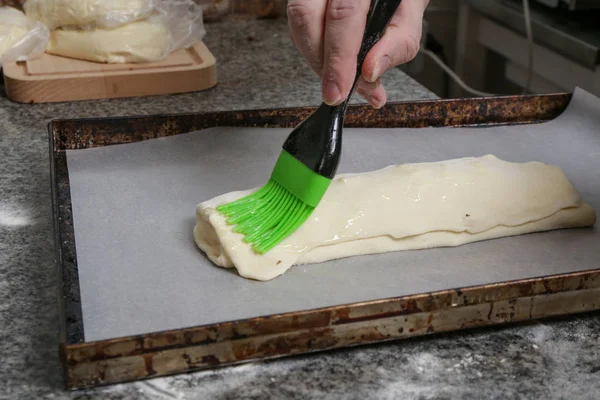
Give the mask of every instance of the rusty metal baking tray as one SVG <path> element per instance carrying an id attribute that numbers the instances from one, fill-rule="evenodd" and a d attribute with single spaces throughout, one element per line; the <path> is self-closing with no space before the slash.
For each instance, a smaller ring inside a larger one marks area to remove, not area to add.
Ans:
<path id="1" fill-rule="evenodd" d="M 256 127 L 292 127 L 306 117 L 314 108 L 280 109 L 239 111 L 118 118 L 55 120 L 49 124 L 52 187 L 58 271 L 60 277 L 61 341 L 60 350 L 67 388 L 75 389 L 211 368 L 250 361 L 404 338 L 432 333 L 536 319 L 600 309 L 600 269 L 392 298 L 221 323 L 92 342 L 84 340 L 66 150 L 135 142 L 153 138 L 181 134 L 217 126 Z M 379 111 L 366 106 L 350 106 L 346 123 L 348 127 L 486 126 L 498 124 L 536 123 L 553 119 L 565 109 L 571 98 L 570 93 L 536 96 L 513 96 L 489 98 L 409 102 L 389 104 Z"/>

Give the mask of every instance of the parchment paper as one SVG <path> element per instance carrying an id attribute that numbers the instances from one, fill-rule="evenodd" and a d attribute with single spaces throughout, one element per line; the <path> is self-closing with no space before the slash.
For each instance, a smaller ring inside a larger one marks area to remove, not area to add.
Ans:
<path id="1" fill-rule="evenodd" d="M 192 237 L 196 204 L 223 193 L 263 185 L 269 175 L 289 129 L 214 128 L 192 133 L 137 143 L 68 152 L 68 158 L 85 336 L 86 341 L 90 341 L 362 301 L 591 269 L 600 267 L 600 234 L 597 228 L 565 230 L 493 240 L 457 247 L 357 257 L 319 264 L 294 267 L 284 275 L 269 282 L 256 282 L 239 277 L 235 272 L 214 266 L 197 248 Z M 399 163 L 434 161 L 492 153 L 505 160 L 523 162 L 536 160 L 560 166 L 587 201 L 600 212 L 600 100 L 578 88 L 567 111 L 554 121 L 536 125 L 482 128 L 345 129 L 343 158 L 339 172 L 363 172 Z"/>

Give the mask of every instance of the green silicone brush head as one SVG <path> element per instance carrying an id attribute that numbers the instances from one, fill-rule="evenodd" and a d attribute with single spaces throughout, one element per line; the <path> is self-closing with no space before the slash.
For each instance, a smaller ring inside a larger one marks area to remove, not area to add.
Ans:
<path id="1" fill-rule="evenodd" d="M 302 225 L 309 217 L 321 200 L 329 185 L 331 180 L 314 172 L 283 149 L 267 184 L 252 194 L 232 202 L 218 206 L 216 210 L 227 218 L 227 223 L 234 226 L 233 230 L 244 235 L 244 241 L 252 246 L 257 253 L 264 254 L 281 242 Z"/>

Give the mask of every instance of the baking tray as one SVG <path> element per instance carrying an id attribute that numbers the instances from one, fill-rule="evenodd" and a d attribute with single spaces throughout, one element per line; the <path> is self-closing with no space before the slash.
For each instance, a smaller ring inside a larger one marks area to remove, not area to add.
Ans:
<path id="1" fill-rule="evenodd" d="M 370 343 L 440 332 L 583 312 L 600 309 L 600 269 L 419 294 L 260 317 L 92 342 L 85 342 L 84 335 L 66 151 L 133 142 L 181 134 L 218 126 L 239 127 L 293 127 L 315 109 L 308 108 L 257 110 L 119 118 L 107 118 L 52 121 L 49 126 L 52 188 L 58 265 L 61 282 L 59 299 L 61 311 L 61 353 L 67 388 L 74 389 L 223 366 L 243 362 Z M 553 119 L 565 109 L 572 97 L 569 93 L 538 96 L 514 96 L 490 98 L 410 102 L 389 104 L 379 111 L 366 106 L 351 106 L 346 121 L 348 127 L 488 126 L 498 124 L 536 123 Z"/>

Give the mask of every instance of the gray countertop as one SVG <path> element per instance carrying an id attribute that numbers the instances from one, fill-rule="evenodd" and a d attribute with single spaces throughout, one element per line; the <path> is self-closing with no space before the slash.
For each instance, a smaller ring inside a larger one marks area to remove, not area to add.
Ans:
<path id="1" fill-rule="evenodd" d="M 71 393 L 64 392 L 58 354 L 56 293 L 58 284 L 54 260 L 46 123 L 53 118 L 91 117 L 311 105 L 319 104 L 319 84 L 290 45 L 284 21 L 259 21 L 209 25 L 206 42 L 218 59 L 219 86 L 201 93 L 134 99 L 34 105 L 15 104 L 0 95 L 0 399 L 156 399 L 373 398 L 396 399 L 563 398 L 600 399 L 600 313 L 510 327 L 463 332 L 285 359 Z M 433 94 L 396 69 L 385 76 L 391 101 L 435 98 Z"/>

